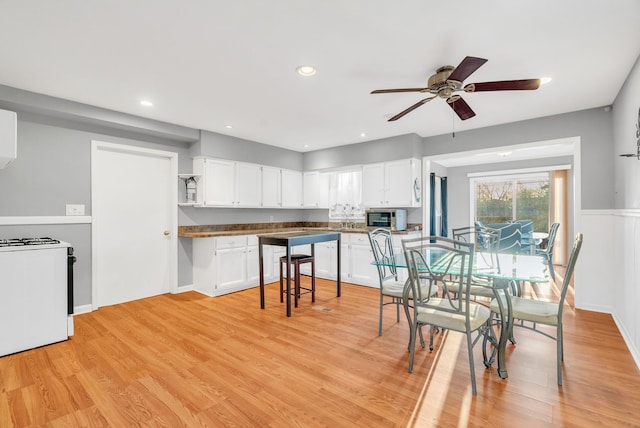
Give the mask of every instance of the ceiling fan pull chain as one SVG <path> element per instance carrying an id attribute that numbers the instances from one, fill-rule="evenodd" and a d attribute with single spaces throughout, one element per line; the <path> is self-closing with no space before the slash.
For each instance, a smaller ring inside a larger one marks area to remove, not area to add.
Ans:
<path id="1" fill-rule="evenodd" d="M 454 110 L 452 110 L 452 138 L 455 138 L 455 119 Z"/>

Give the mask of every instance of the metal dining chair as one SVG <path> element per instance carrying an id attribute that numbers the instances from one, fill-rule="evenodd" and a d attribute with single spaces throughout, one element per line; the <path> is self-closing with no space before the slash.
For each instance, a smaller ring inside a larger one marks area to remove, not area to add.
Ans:
<path id="1" fill-rule="evenodd" d="M 557 341 L 557 381 L 558 385 L 562 385 L 563 339 L 563 315 L 564 303 L 569 285 L 571 281 L 574 269 L 581 247 L 583 239 L 582 233 L 579 233 L 576 237 L 570 256 L 566 271 L 560 291 L 559 302 L 550 302 L 523 297 L 511 296 L 512 312 L 512 319 L 508 321 L 511 329 L 516 326 L 529 329 Z M 556 337 L 544 331 L 538 329 L 538 325 L 544 325 L 556 327 Z M 491 304 L 491 311 L 496 314 L 499 314 L 499 303 L 494 299 Z"/>
<path id="2" fill-rule="evenodd" d="M 553 223 L 550 228 L 549 232 L 547 246 L 543 249 L 537 249 L 536 254 L 540 255 L 546 258 L 547 263 L 549 271 L 551 278 L 555 280 L 555 273 L 553 263 L 553 253 L 555 242 L 556 236 L 561 223 Z"/>
<path id="3" fill-rule="evenodd" d="M 433 350 L 433 335 L 435 327 L 465 333 L 473 396 L 477 395 L 473 348 L 480 338 L 486 338 L 491 330 L 489 321 L 491 314 L 489 307 L 470 301 L 471 274 L 473 269 L 474 251 L 474 244 L 441 237 L 433 236 L 402 240 L 405 257 L 409 271 L 409 280 L 403 296 L 405 309 L 410 315 L 409 372 L 412 373 L 417 332 L 424 326 L 430 326 L 430 335 L 429 350 Z M 432 290 L 442 288 L 444 297 L 435 297 Z M 457 287 L 457 293 L 450 292 L 448 288 L 455 283 Z M 411 294 L 414 306 L 409 307 L 408 298 Z M 420 336 L 420 343 L 423 348 L 425 343 Z M 427 290 L 427 294 L 423 294 L 423 290 Z M 478 333 L 474 339 L 474 332 Z"/>

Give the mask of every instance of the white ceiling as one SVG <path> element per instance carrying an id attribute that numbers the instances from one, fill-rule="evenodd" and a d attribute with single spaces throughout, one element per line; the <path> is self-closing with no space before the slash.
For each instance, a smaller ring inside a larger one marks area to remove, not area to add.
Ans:
<path id="1" fill-rule="evenodd" d="M 0 0 L 0 84 L 190 127 L 221 133 L 302 152 L 411 133 L 430 136 L 590 108 L 611 105 L 640 52 L 640 0 L 542 0 L 525 2 L 510 0 L 462 0 L 452 3 L 423 0 L 234 0 L 106 0 Z M 393 123 L 386 120 L 426 96 L 416 93 L 370 95 L 372 89 L 425 86 L 426 78 L 442 65 L 456 65 L 467 55 L 489 59 L 465 83 L 550 76 L 554 80 L 536 91 L 464 94 L 465 99 L 478 116 L 461 122 L 444 101 L 438 98 Z M 313 64 L 319 72 L 307 79 L 294 73 L 297 65 Z M 154 107 L 142 107 L 139 100 L 153 100 Z"/>

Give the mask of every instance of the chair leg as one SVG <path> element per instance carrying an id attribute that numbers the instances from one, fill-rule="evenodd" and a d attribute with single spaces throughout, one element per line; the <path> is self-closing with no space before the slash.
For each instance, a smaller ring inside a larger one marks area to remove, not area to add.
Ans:
<path id="1" fill-rule="evenodd" d="M 395 298 L 394 296 L 395 304 L 396 302 L 397 316 L 397 322 L 400 322 L 400 306 L 402 303 L 401 299 Z"/>
<path id="2" fill-rule="evenodd" d="M 312 303 L 316 302 L 315 301 L 315 258 L 313 258 L 311 262 L 311 285 Z"/>
<path id="3" fill-rule="evenodd" d="M 547 255 L 547 262 L 550 275 L 553 280 L 555 280 L 555 275 L 554 268 L 552 260 L 552 255 L 548 254 Z"/>
<path id="4" fill-rule="evenodd" d="M 380 301 L 379 320 L 379 336 L 383 335 L 382 334 L 382 325 L 383 311 L 384 297 L 381 292 L 380 295 Z"/>
<path id="5" fill-rule="evenodd" d="M 283 264 L 281 261 L 279 264 L 280 282 L 279 280 L 280 290 L 280 303 L 283 303 L 283 297 L 284 293 L 283 288 Z"/>
<path id="6" fill-rule="evenodd" d="M 295 267 L 294 272 L 295 270 L 294 283 L 294 305 L 297 309 L 298 305 L 298 301 L 300 296 L 300 267 L 299 263 L 295 262 L 294 265 Z"/>
<path id="7" fill-rule="evenodd" d="M 415 343 L 417 326 L 415 322 L 414 321 L 411 325 L 410 330 L 411 331 L 410 335 L 409 352 L 410 350 L 409 366 L 408 370 L 411 374 L 413 367 L 414 356 L 415 348 Z"/>
<path id="8" fill-rule="evenodd" d="M 563 353 L 563 342 L 562 325 L 560 321 L 557 327 L 557 334 L 556 338 L 557 344 L 557 377 L 558 385 L 561 386 L 562 384 L 562 375 Z"/>
<path id="9" fill-rule="evenodd" d="M 477 395 L 476 381 L 475 376 L 475 371 L 473 353 L 473 343 L 471 335 L 471 332 L 466 332 L 469 361 L 470 367 L 470 372 L 472 387 L 472 395 L 475 396 Z"/>

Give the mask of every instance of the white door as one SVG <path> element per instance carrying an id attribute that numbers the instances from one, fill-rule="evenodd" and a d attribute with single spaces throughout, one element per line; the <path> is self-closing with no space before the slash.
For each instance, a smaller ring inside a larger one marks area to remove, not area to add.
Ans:
<path id="1" fill-rule="evenodd" d="M 92 246 L 93 293 L 92 300 L 94 308 L 120 303 L 174 291 L 177 286 L 177 153 L 98 142 L 93 141 L 92 148 Z"/>

